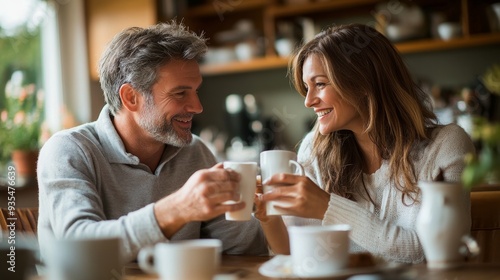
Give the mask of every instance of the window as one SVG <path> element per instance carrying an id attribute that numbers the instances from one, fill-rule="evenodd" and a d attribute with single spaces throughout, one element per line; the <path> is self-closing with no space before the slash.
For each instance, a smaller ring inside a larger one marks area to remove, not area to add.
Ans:
<path id="1" fill-rule="evenodd" d="M 10 163 L 13 150 L 18 150 L 22 147 L 32 147 L 32 137 L 38 145 L 36 150 L 52 133 L 60 129 L 62 124 L 61 109 L 63 103 L 62 92 L 63 85 L 61 71 L 60 40 L 58 18 L 59 6 L 64 5 L 69 6 L 67 2 L 59 0 L 0 0 L 0 50 L 0 118 L 0 185 L 2 185 L 6 169 Z M 38 134 L 30 130 L 25 133 L 17 129 L 21 126 L 36 127 Z M 32 97 L 35 95 L 35 103 L 24 102 L 26 96 Z M 41 110 L 36 110 L 36 104 L 41 104 Z M 78 3 L 82 0 L 74 0 Z M 38 126 L 32 126 L 33 122 Z"/>
<path id="2" fill-rule="evenodd" d="M 41 36 L 41 24 L 47 9 L 46 2 L 38 0 L 22 0 L 16 1 L 0 0 L 0 47 L 0 89 L 1 134 L 0 139 L 0 160 L 5 163 L 14 149 L 27 150 L 37 149 L 38 141 L 40 137 L 41 125 L 44 118 L 43 111 L 43 88 Z"/>

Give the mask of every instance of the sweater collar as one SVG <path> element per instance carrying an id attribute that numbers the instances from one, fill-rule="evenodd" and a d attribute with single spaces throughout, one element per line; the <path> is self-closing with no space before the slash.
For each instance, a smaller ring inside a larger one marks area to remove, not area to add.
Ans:
<path id="1" fill-rule="evenodd" d="M 108 105 L 106 104 L 101 111 L 98 118 L 96 128 L 99 140 L 104 148 L 104 152 L 110 163 L 130 164 L 135 165 L 139 164 L 139 158 L 136 156 L 126 151 L 124 144 L 116 129 L 113 124 L 110 110 Z"/>
<path id="2" fill-rule="evenodd" d="M 109 105 L 106 104 L 101 111 L 97 121 L 96 130 L 101 143 L 104 148 L 104 152 L 111 163 L 137 165 L 141 162 L 138 157 L 126 151 L 124 144 L 113 123 Z M 166 145 L 157 170 L 161 169 L 165 163 L 169 161 L 177 155 L 182 148 Z"/>

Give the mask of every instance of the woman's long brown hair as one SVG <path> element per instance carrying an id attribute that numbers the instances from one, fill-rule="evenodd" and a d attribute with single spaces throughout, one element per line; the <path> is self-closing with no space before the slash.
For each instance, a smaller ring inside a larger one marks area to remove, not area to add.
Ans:
<path id="1" fill-rule="evenodd" d="M 412 162 L 412 149 L 415 144 L 428 139 L 432 127 L 436 126 L 436 117 L 431 108 L 429 96 L 417 86 L 398 52 L 388 39 L 370 26 L 358 24 L 329 27 L 297 50 L 294 54 L 289 67 L 289 74 L 296 89 L 301 95 L 306 96 L 307 91 L 302 80 L 302 70 L 305 60 L 312 55 L 318 55 L 332 85 L 342 99 L 354 106 L 365 124 L 365 131 L 376 145 L 381 158 L 388 161 L 391 174 L 391 180 L 403 194 L 403 203 L 408 195 L 413 202 L 418 191 L 416 184 L 416 176 Z M 317 160 L 321 173 L 321 179 L 327 191 L 353 200 L 353 194 L 358 194 L 373 201 L 369 196 L 363 181 L 364 158 L 352 132 L 345 130 L 336 131 L 322 136 L 316 123 L 311 158 Z"/>

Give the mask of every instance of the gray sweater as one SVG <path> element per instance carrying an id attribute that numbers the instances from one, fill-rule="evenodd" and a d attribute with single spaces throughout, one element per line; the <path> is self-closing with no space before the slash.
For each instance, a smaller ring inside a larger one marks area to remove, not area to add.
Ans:
<path id="1" fill-rule="evenodd" d="M 191 145 L 181 148 L 166 146 L 159 165 L 154 174 L 135 156 L 127 152 L 122 141 L 112 123 L 108 107 L 105 106 L 96 122 L 85 124 L 70 130 L 58 132 L 50 138 L 41 150 L 38 163 L 39 197 L 39 210 L 38 233 L 41 252 L 43 256 L 50 238 L 69 238 L 120 237 L 122 241 L 124 258 L 128 260 L 135 258 L 140 248 L 160 242 L 169 242 L 162 233 L 154 216 L 153 206 L 156 201 L 178 190 L 196 170 L 212 167 L 216 162 L 212 154 L 198 137 L 194 136 Z M 257 219 L 246 222 L 226 221 L 223 215 L 209 221 L 188 223 L 170 239 L 174 240 L 204 238 L 217 238 L 223 241 L 223 254 L 241 254 L 264 255 L 268 253 L 266 241 Z"/>

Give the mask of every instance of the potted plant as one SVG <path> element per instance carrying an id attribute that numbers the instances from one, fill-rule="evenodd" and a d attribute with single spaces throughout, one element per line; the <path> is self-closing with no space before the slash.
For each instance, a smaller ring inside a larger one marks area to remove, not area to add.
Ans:
<path id="1" fill-rule="evenodd" d="M 494 118 L 477 117 L 473 119 L 473 124 L 471 137 L 478 145 L 478 151 L 477 155 L 468 155 L 466 158 L 466 166 L 462 175 L 462 183 L 469 189 L 477 185 L 484 184 L 500 184 L 500 121 Z M 496 64 L 488 69 L 481 79 L 481 81 L 484 86 L 494 98 L 490 101 L 494 103 L 492 106 L 493 110 L 498 110 L 494 107 L 499 103 L 497 98 L 500 98 L 500 64 Z"/>
<path id="2" fill-rule="evenodd" d="M 41 133 L 41 127 L 43 119 L 43 97 L 40 89 L 37 92 L 35 84 L 23 84 L 23 72 L 17 71 L 12 74 L 11 80 L 7 82 L 5 90 L 5 107 L 0 113 L 0 158 L 5 161 L 7 159 L 12 158 L 17 171 L 21 175 L 34 176 L 39 147 L 40 147 L 39 141 Z M 29 161 L 26 166 L 22 161 Z"/>
<path id="3" fill-rule="evenodd" d="M 483 118 L 479 118 L 474 120 L 474 124 L 472 138 L 479 143 L 480 149 L 477 155 L 473 155 L 471 154 L 466 157 L 466 166 L 462 175 L 462 181 L 465 187 L 470 188 L 480 184 L 500 184 L 500 123 L 490 123 Z"/>

